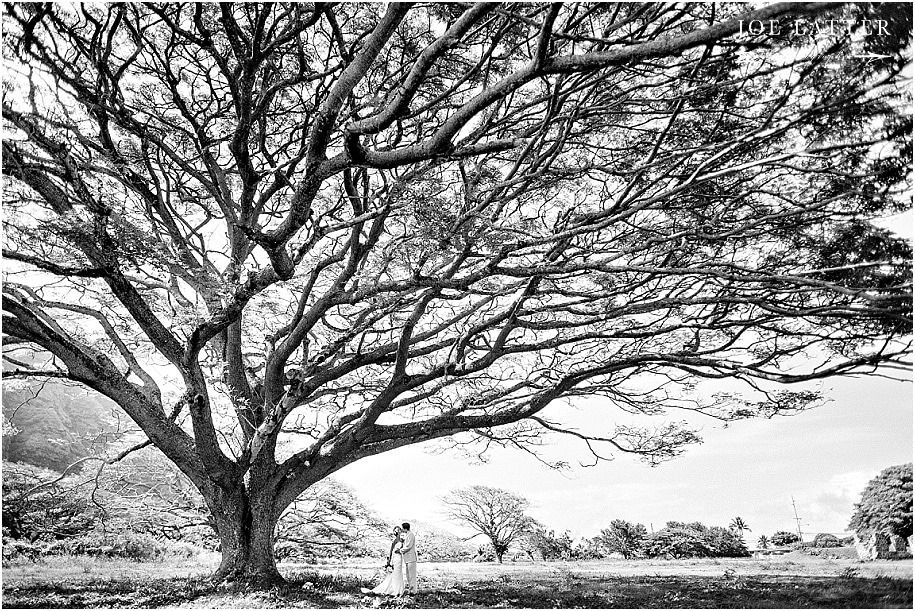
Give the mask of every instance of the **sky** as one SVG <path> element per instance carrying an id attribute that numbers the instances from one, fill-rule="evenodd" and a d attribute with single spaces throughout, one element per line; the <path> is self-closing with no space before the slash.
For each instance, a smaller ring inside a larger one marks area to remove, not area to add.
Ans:
<path id="1" fill-rule="evenodd" d="M 779 530 L 796 531 L 792 496 L 806 540 L 820 532 L 843 533 L 865 484 L 886 467 L 912 461 L 913 399 L 911 383 L 876 377 L 832 379 L 821 386 L 829 400 L 825 405 L 793 416 L 741 421 L 727 425 L 707 418 L 701 432 L 704 444 L 691 446 L 684 455 L 653 468 L 626 454 L 593 467 L 580 467 L 575 459 L 589 459 L 580 442 L 568 438 L 557 439 L 544 451 L 547 458 L 566 458 L 574 466 L 562 473 L 547 468 L 524 452 L 513 450 L 493 450 L 486 464 L 471 464 L 463 454 L 454 451 L 434 452 L 435 444 L 403 448 L 351 464 L 335 474 L 338 479 L 354 487 L 359 497 L 390 521 L 412 520 L 432 524 L 463 536 L 469 532 L 444 516 L 440 497 L 455 488 L 477 484 L 506 489 L 526 497 L 532 504 L 529 514 L 558 533 L 568 529 L 575 537 L 592 537 L 618 517 L 658 530 L 669 520 L 726 526 L 738 515 L 749 525 L 748 543 Z M 593 405 L 583 405 L 572 414 L 577 424 L 590 417 L 596 427 L 609 420 Z"/>

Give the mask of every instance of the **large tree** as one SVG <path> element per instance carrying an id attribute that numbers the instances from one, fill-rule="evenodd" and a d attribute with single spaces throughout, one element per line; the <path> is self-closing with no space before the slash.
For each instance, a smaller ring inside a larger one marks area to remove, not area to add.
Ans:
<path id="1" fill-rule="evenodd" d="M 620 553 L 626 560 L 644 553 L 648 541 L 648 532 L 644 525 L 630 522 L 620 519 L 614 519 L 608 528 L 602 530 L 595 540 L 610 553 Z"/>
<path id="2" fill-rule="evenodd" d="M 888 534 L 906 538 L 911 537 L 913 533 L 913 471 L 912 462 L 886 468 L 870 481 L 862 493 L 860 502 L 855 504 L 854 512 L 848 528 L 856 532 L 861 540 L 866 540 L 874 533 Z"/>
<path id="3" fill-rule="evenodd" d="M 727 420 L 797 411 L 815 402 L 816 394 L 776 386 L 902 363 L 911 326 L 910 248 L 868 220 L 908 206 L 902 197 L 911 149 L 905 90 L 899 83 L 911 35 L 911 16 L 901 6 L 784 4 L 755 9 L 737 4 L 106 4 L 4 4 L 4 289 L 5 376 L 69 378 L 112 399 L 196 485 L 214 516 L 224 558 L 217 575 L 254 582 L 277 581 L 272 538 L 278 517 L 304 490 L 351 462 L 396 448 L 466 432 L 487 443 L 525 445 L 544 432 L 565 432 L 558 408 L 545 418 L 542 410 L 560 398 L 602 396 L 607 410 L 651 415 L 679 407 Z M 660 460 L 674 456 L 699 437 L 676 423 L 647 428 L 622 425 L 567 432 L 584 439 L 597 457 L 616 450 Z M 749 396 L 719 395 L 706 402 L 687 392 L 700 378 L 730 378 L 749 383 Z M 870 21 L 854 32 L 813 26 L 827 17 Z M 753 19 L 782 24 L 780 36 L 747 33 Z M 17 359 L 20 348 L 41 348 L 45 361 Z"/>

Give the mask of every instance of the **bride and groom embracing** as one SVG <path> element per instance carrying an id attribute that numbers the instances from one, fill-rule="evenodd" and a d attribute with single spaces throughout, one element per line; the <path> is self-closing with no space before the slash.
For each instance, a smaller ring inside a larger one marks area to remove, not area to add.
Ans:
<path id="1" fill-rule="evenodd" d="M 392 570 L 381 583 L 372 589 L 362 588 L 364 594 L 374 594 L 400 596 L 406 593 L 415 594 L 417 589 L 416 574 L 417 555 L 414 535 L 410 530 L 410 524 L 405 522 L 400 526 L 396 526 L 393 530 L 393 537 L 386 567 Z M 407 584 L 405 589 L 404 568 L 406 572 Z"/>

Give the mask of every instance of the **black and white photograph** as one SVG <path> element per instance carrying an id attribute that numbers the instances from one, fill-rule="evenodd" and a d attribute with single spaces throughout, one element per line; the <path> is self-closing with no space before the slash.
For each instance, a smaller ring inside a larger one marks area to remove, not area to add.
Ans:
<path id="1" fill-rule="evenodd" d="M 2 600 L 6 609 L 579 608 L 913 608 L 913 483 L 913 2 L 633 2 L 11 2 L 2 5 Z"/>

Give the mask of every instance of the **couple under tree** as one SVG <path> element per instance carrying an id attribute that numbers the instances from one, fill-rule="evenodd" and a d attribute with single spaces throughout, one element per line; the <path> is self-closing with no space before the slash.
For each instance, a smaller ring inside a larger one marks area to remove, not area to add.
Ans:
<path id="1" fill-rule="evenodd" d="M 410 524 L 405 522 L 400 526 L 396 526 L 393 530 L 393 537 L 385 568 L 391 570 L 382 582 L 372 589 L 365 588 L 361 590 L 367 594 L 402 596 L 404 593 L 415 594 L 417 589 L 416 570 L 417 556 L 416 552 L 415 537 L 410 528 Z M 406 573 L 407 584 L 405 589 L 404 569 Z"/>

